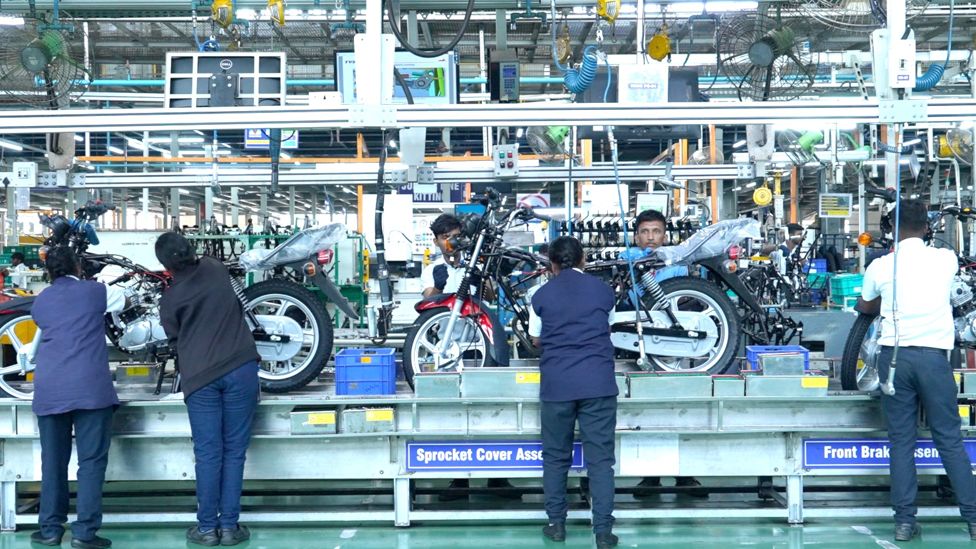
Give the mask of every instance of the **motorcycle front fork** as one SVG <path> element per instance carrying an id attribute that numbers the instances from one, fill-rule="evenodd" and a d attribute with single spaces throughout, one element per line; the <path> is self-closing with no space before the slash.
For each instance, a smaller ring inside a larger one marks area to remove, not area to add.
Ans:
<path id="1" fill-rule="evenodd" d="M 455 300 L 453 304 L 443 336 L 435 349 L 435 361 L 438 362 L 444 359 L 450 343 L 455 340 L 452 336 L 456 324 L 464 304 L 464 300 Z"/>

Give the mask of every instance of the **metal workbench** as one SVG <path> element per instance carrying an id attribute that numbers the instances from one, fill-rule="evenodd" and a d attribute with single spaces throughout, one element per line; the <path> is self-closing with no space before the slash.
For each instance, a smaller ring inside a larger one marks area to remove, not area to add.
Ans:
<path id="1" fill-rule="evenodd" d="M 293 483 L 309 487 L 325 481 L 356 481 L 374 495 L 339 509 L 322 506 L 246 507 L 241 519 L 249 523 L 374 521 L 406 526 L 417 521 L 500 520 L 544 520 L 541 503 L 446 508 L 416 503 L 415 485 L 435 479 L 507 477 L 522 483 L 541 476 L 541 470 L 504 471 L 407 471 L 407 443 L 413 441 L 537 441 L 539 437 L 539 403 L 532 399 L 419 399 L 404 391 L 394 397 L 354 398 L 328 396 L 329 385 L 315 384 L 299 394 L 262 397 L 245 469 L 246 489 L 252 491 Z M 825 477 L 874 476 L 875 484 L 886 485 L 887 469 L 804 469 L 803 440 L 810 437 L 851 437 L 884 438 L 878 400 L 868 395 L 834 394 L 818 398 L 764 398 L 758 397 L 639 399 L 619 399 L 616 470 L 619 477 L 678 476 L 723 477 L 755 481 L 756 477 L 771 477 L 780 488 L 771 490 L 765 504 L 724 503 L 713 499 L 706 507 L 617 505 L 617 518 L 736 517 L 773 517 L 800 524 L 807 517 L 842 516 L 887 516 L 891 513 L 882 500 L 804 507 L 804 482 Z M 105 523 L 193 522 L 192 493 L 194 465 L 187 411 L 181 399 L 156 399 L 123 392 L 124 403 L 117 412 L 107 475 L 108 483 L 136 485 L 150 499 L 106 512 Z M 6 530 L 36 522 L 36 500 L 29 495 L 40 475 L 40 449 L 36 421 L 28 402 L 0 399 L 0 526 Z M 292 435 L 290 416 L 294 410 L 341 410 L 366 406 L 392 407 L 395 411 L 395 431 L 364 434 Z M 165 492 L 175 485 L 183 487 L 188 503 L 175 510 L 158 507 L 150 496 Z M 922 507 L 921 515 L 955 515 L 955 507 Z M 590 513 L 584 502 L 572 508 L 570 519 L 587 519 Z M 941 469 L 927 469 L 922 474 L 941 474 Z"/>

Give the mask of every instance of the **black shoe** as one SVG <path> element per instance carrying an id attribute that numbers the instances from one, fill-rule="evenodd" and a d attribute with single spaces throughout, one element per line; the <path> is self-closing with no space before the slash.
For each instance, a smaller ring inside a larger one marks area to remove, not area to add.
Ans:
<path id="1" fill-rule="evenodd" d="M 558 542 L 562 542 L 566 540 L 565 522 L 551 522 L 543 528 L 543 533 L 545 537 L 552 541 Z"/>
<path id="2" fill-rule="evenodd" d="M 707 499 L 709 495 L 708 491 L 704 488 L 698 480 L 693 477 L 677 477 L 675 486 L 679 488 L 690 488 L 692 489 L 678 491 L 678 495 L 686 495 L 695 498 Z"/>
<path id="3" fill-rule="evenodd" d="M 193 526 L 187 530 L 186 535 L 187 542 L 194 544 L 205 546 L 216 546 L 220 544 L 221 540 L 219 533 L 216 529 L 206 532 L 202 532 L 198 526 Z"/>
<path id="4" fill-rule="evenodd" d="M 469 483 L 468 479 L 453 479 L 450 483 L 447 489 L 438 495 L 438 501 L 443 502 L 457 501 L 468 497 L 468 493 Z"/>
<path id="5" fill-rule="evenodd" d="M 971 540 L 976 541 L 976 523 L 968 523 L 968 527 Z"/>
<path id="6" fill-rule="evenodd" d="M 43 533 L 39 530 L 32 533 L 30 537 L 32 543 L 47 546 L 59 546 L 62 542 L 63 533 L 52 537 L 44 537 Z"/>
<path id="7" fill-rule="evenodd" d="M 597 549 L 606 549 L 617 546 L 619 540 L 618 537 L 610 532 L 603 532 L 595 535 L 595 538 Z"/>
<path id="8" fill-rule="evenodd" d="M 233 546 L 248 540 L 250 537 L 250 533 L 247 527 L 239 524 L 238 527 L 233 530 L 221 530 L 220 539 L 220 545 L 225 546 Z"/>
<path id="9" fill-rule="evenodd" d="M 493 489 L 491 493 L 492 496 L 513 500 L 521 500 L 522 494 L 520 490 L 516 487 L 507 479 L 488 479 L 487 483 L 487 487 Z"/>
<path id="10" fill-rule="evenodd" d="M 105 549 L 112 546 L 111 540 L 97 536 L 87 540 L 76 539 L 72 539 L 71 546 L 78 549 Z"/>
<path id="11" fill-rule="evenodd" d="M 642 480 L 635 488 L 633 492 L 633 497 L 636 499 L 646 499 L 660 494 L 659 489 L 661 486 L 661 481 L 660 477 L 647 477 Z"/>
<path id="12" fill-rule="evenodd" d="M 910 541 L 915 537 L 920 535 L 921 531 L 921 527 L 916 523 L 904 523 L 900 524 L 897 524 L 895 530 L 895 541 Z M 970 528 L 971 536 L 972 538 L 972 528 Z"/>

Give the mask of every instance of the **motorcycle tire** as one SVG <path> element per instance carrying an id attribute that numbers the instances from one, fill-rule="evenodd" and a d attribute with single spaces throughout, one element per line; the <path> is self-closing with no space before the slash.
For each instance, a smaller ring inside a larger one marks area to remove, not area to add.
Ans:
<path id="1" fill-rule="evenodd" d="M 841 368 L 841 381 L 842 389 L 855 391 L 860 390 L 873 391 L 873 387 L 859 388 L 858 383 L 858 363 L 863 342 L 877 317 L 860 313 L 852 326 L 846 341 L 842 357 Z"/>
<path id="2" fill-rule="evenodd" d="M 727 321 L 725 347 L 719 357 L 707 370 L 702 372 L 711 375 L 718 375 L 734 369 L 740 338 L 740 315 L 726 293 L 713 283 L 698 278 L 684 277 L 667 279 L 659 284 L 666 295 L 682 292 L 696 292 L 713 301 Z M 656 370 L 669 371 L 670 369 L 662 365 L 662 360 L 650 355 L 650 360 Z"/>
<path id="3" fill-rule="evenodd" d="M 450 308 L 439 308 L 426 311 L 419 315 L 408 332 L 403 346 L 403 369 L 405 379 L 410 387 L 414 389 L 414 378 L 420 367 L 419 360 L 415 359 L 415 352 L 419 352 L 420 338 L 423 333 L 429 330 L 434 322 L 439 322 L 441 318 L 450 315 Z M 485 367 L 494 366 L 495 362 L 491 354 L 487 338 L 481 330 L 477 328 L 477 334 L 485 346 L 486 352 L 473 367 Z"/>
<path id="4" fill-rule="evenodd" d="M 26 311 L 11 314 L 0 317 L 0 353 L 2 353 L 2 362 L 0 362 L 0 368 L 4 369 L 11 368 L 15 370 L 8 374 L 0 374 L 0 393 L 10 397 L 22 400 L 31 400 L 34 392 L 32 380 L 32 374 L 22 375 L 17 367 L 17 354 L 6 332 L 17 324 L 27 319 L 33 324 L 31 313 Z M 31 335 L 36 337 L 36 324 Z M 30 343 L 22 339 L 22 343 Z"/>
<path id="5" fill-rule="evenodd" d="M 273 296 L 280 296 L 304 307 L 310 315 L 301 312 L 303 316 L 309 316 L 318 331 L 318 341 L 315 348 L 297 369 L 282 376 L 274 376 L 268 371 L 265 361 L 260 362 L 259 377 L 262 390 L 271 393 L 286 393 L 303 387 L 317 378 L 332 355 L 334 333 L 330 315 L 321 300 L 313 293 L 301 285 L 289 281 L 273 279 L 247 287 L 244 292 L 247 303 L 252 304 L 262 297 Z M 304 319 L 295 318 L 287 310 L 285 314 L 300 322 Z"/>

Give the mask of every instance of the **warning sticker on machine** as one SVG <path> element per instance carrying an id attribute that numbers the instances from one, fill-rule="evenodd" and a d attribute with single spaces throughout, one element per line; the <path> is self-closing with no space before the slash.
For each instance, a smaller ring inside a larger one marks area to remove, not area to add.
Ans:
<path id="1" fill-rule="evenodd" d="M 542 470 L 542 445 L 538 442 L 492 442 L 481 443 L 461 442 L 407 442 L 407 471 L 464 471 L 487 470 Z M 581 442 L 574 442 L 571 468 L 578 469 L 584 468 L 583 448 Z"/>
<path id="2" fill-rule="evenodd" d="M 883 439 L 805 439 L 803 443 L 803 468 L 885 468 L 889 467 L 890 449 L 888 441 Z M 937 468 L 942 466 L 939 453 L 931 439 L 918 439 L 915 453 L 916 466 L 926 468 Z M 969 455 L 971 463 L 976 463 L 976 439 L 964 439 L 964 444 Z"/>

